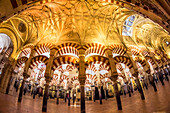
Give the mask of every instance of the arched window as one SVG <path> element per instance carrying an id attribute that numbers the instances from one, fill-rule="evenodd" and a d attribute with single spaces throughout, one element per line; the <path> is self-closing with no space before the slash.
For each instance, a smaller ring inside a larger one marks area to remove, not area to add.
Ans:
<path id="1" fill-rule="evenodd" d="M 122 34 L 124 36 L 128 36 L 132 37 L 133 26 L 132 28 L 133 24 L 133 23 L 135 19 L 135 15 L 131 15 L 133 16 L 129 16 L 125 21 L 123 25 L 123 29 Z"/>

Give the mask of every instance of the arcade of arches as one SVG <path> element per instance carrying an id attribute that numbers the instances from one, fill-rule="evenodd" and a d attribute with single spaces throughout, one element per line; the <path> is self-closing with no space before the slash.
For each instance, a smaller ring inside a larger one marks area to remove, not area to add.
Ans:
<path id="1" fill-rule="evenodd" d="M 118 110 L 122 110 L 121 93 L 128 93 L 130 97 L 132 92 L 137 89 L 140 94 L 142 100 L 145 100 L 144 87 L 148 88 L 148 82 L 154 88 L 148 89 L 156 92 L 159 90 L 155 84 L 158 80 L 163 86 L 165 81 L 169 81 L 170 69 L 170 55 L 169 14 L 170 10 L 168 1 L 155 0 L 152 4 L 152 0 L 146 1 L 146 0 L 135 2 L 135 0 L 124 0 L 120 1 L 112 0 L 48 0 L 44 1 L 34 0 L 4 0 L 0 5 L 6 4 L 7 8 L 1 9 L 0 13 L 3 18 L 1 18 L 0 29 L 0 92 L 13 95 L 15 89 L 19 92 L 18 97 L 18 102 L 22 102 L 23 93 L 27 92 L 33 94 L 33 100 L 36 94 L 43 97 L 42 111 L 47 112 L 47 99 L 56 97 L 57 105 L 59 102 L 59 98 L 68 98 L 68 105 L 70 105 L 70 98 L 76 103 L 80 103 L 81 113 L 86 113 L 85 100 L 95 101 L 97 98 L 102 105 L 102 98 L 116 98 Z M 11 12 L 6 11 L 8 7 L 11 10 Z"/>

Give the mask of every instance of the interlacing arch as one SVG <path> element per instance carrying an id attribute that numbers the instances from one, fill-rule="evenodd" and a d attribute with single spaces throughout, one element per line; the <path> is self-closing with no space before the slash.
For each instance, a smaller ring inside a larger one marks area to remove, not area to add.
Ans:
<path id="1" fill-rule="evenodd" d="M 128 57 L 122 56 L 117 56 L 113 58 L 116 64 L 118 63 L 122 63 L 128 66 L 130 71 L 133 76 L 134 76 L 135 73 L 132 63 Z"/>
<path id="2" fill-rule="evenodd" d="M 118 44 L 114 44 L 112 45 L 111 45 L 109 49 L 113 51 L 113 54 L 116 54 L 122 56 L 126 53 L 126 48 L 122 45 Z"/>
<path id="3" fill-rule="evenodd" d="M 107 49 L 104 45 L 96 43 L 88 43 L 90 44 L 86 44 L 86 45 L 82 47 L 86 50 L 85 53 L 85 57 L 88 57 L 92 55 L 96 55 L 105 56 L 105 50 Z"/>
<path id="4" fill-rule="evenodd" d="M 44 63 L 46 66 L 48 62 L 48 57 L 47 56 L 39 55 L 41 56 L 37 56 L 33 58 L 32 59 L 29 67 L 32 69 L 33 69 L 33 67 L 38 65 L 40 63 Z"/>

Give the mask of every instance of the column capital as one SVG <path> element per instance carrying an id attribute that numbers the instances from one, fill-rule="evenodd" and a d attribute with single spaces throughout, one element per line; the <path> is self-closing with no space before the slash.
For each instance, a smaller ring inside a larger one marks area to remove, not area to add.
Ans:
<path id="1" fill-rule="evenodd" d="M 32 51 L 31 52 L 30 57 L 33 57 L 33 55 L 36 50 L 34 48 L 30 50 Z"/>
<path id="2" fill-rule="evenodd" d="M 57 51 L 57 50 L 53 48 L 53 49 L 50 50 L 50 56 L 54 56 Z"/>
<path id="3" fill-rule="evenodd" d="M 79 51 L 79 56 L 84 56 L 85 55 L 85 51 L 87 51 L 83 48 L 80 48 Z"/>
<path id="4" fill-rule="evenodd" d="M 109 49 L 106 49 L 105 53 L 106 51 L 106 56 L 109 58 L 113 58 L 113 54 L 112 53 L 113 51 Z"/>

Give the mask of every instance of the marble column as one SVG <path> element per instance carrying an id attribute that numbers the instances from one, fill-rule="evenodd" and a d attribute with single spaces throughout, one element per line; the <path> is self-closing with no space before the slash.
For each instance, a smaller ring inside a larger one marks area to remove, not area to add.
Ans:
<path id="1" fill-rule="evenodd" d="M 109 59 L 109 61 L 111 69 L 111 75 L 110 79 L 114 82 L 114 89 L 116 97 L 117 104 L 118 110 L 122 110 L 122 107 L 121 100 L 118 88 L 117 81 L 118 73 L 117 72 L 116 65 L 113 59 L 112 51 L 108 50 L 107 49 L 106 54 Z"/>
<path id="2" fill-rule="evenodd" d="M 51 80 L 51 77 L 46 75 L 45 81 L 46 79 L 45 89 L 43 99 L 42 112 L 46 112 L 47 110 L 47 102 L 49 94 L 49 84 Z"/>
<path id="3" fill-rule="evenodd" d="M 59 104 L 59 92 L 60 86 L 55 86 L 57 87 L 56 98 L 56 104 Z"/>
<path id="4" fill-rule="evenodd" d="M 92 93 L 93 97 L 92 100 L 93 98 L 93 102 L 95 102 L 95 85 L 92 89 Z"/>
<path id="5" fill-rule="evenodd" d="M 148 77 L 150 80 L 151 85 L 153 86 L 155 92 L 157 92 L 157 90 L 153 76 L 151 75 L 149 63 L 148 64 L 147 60 L 145 60 L 146 65 L 148 69 L 148 71 L 146 71 L 146 73 Z M 147 78 L 146 77 L 146 79 L 147 79 Z"/>
<path id="6" fill-rule="evenodd" d="M 149 75 L 148 77 L 149 77 L 151 85 L 153 86 L 155 92 L 157 92 L 157 90 L 154 80 L 153 76 Z"/>
<path id="7" fill-rule="evenodd" d="M 25 83 L 25 81 L 29 76 L 28 72 L 29 66 L 33 57 L 34 51 L 35 50 L 32 50 L 30 56 L 26 62 L 25 65 L 24 69 L 23 78 L 22 84 L 20 88 L 20 94 L 19 92 L 18 102 L 21 102 L 22 98 L 23 90 Z"/>
<path id="8" fill-rule="evenodd" d="M 136 81 L 138 86 L 139 92 L 141 95 L 141 99 L 144 100 L 145 100 L 145 98 L 142 87 L 140 81 L 138 77 L 138 69 L 136 65 L 136 62 L 133 60 L 132 55 L 128 50 L 127 53 L 126 53 L 131 62 L 133 66 L 134 72 L 136 72 L 132 75 L 136 77 Z"/>
<path id="9" fill-rule="evenodd" d="M 85 50 L 84 49 L 80 49 L 79 52 L 79 60 L 80 58 L 79 63 L 79 74 L 78 78 L 80 83 L 81 97 L 81 113 L 85 113 L 86 112 L 85 107 L 85 89 L 84 91 L 85 85 L 86 76 L 85 69 Z"/>
<path id="10" fill-rule="evenodd" d="M 81 113 L 85 113 L 86 112 L 85 107 L 85 93 L 84 86 L 86 86 L 82 83 L 80 83 L 81 97 Z"/>
<path id="11" fill-rule="evenodd" d="M 46 82 L 44 95 L 43 99 L 42 112 L 47 112 L 47 103 L 48 95 L 49 91 L 48 93 L 49 87 L 49 83 L 51 80 L 53 74 L 51 70 L 51 68 L 52 68 L 55 55 L 56 51 L 57 50 L 54 49 L 50 50 L 50 59 L 49 57 L 48 61 L 45 72 L 45 78 Z"/>
<path id="12" fill-rule="evenodd" d="M 98 88 L 99 96 L 100 104 L 102 104 L 102 95 L 101 90 L 101 86 L 99 84 Z"/>
<path id="13" fill-rule="evenodd" d="M 21 102 L 22 101 L 22 97 L 25 84 L 26 79 L 30 76 L 28 74 L 24 72 L 23 75 L 23 80 L 21 85 L 19 94 L 18 98 L 18 102 Z"/>
<path id="14" fill-rule="evenodd" d="M 1 81 L 0 87 L 0 91 L 4 93 L 6 93 L 6 90 L 8 86 L 8 84 L 12 75 L 13 71 L 13 65 L 14 65 L 12 61 L 11 65 L 8 61 L 6 65 L 5 63 L 3 70 L 2 71 L 1 78 L 0 83 Z"/>
<path id="15" fill-rule="evenodd" d="M 114 83 L 113 85 L 115 94 L 116 96 L 116 98 L 118 110 L 122 110 L 122 106 L 121 102 L 120 93 L 119 93 L 117 79 L 118 75 L 116 76 L 115 74 L 113 78 L 112 76 L 112 79 Z"/>
<path id="16" fill-rule="evenodd" d="M 142 101 L 143 100 L 145 100 L 145 98 L 142 87 L 140 81 L 138 77 L 138 73 L 135 74 L 137 75 L 133 75 L 136 77 L 136 82 L 138 86 L 139 93 L 140 93 Z"/>
<path id="17" fill-rule="evenodd" d="M 10 89 L 11 84 L 14 85 L 12 84 L 14 80 L 14 69 L 12 68 L 10 68 L 9 73 L 9 77 L 10 75 L 9 79 L 6 90 L 6 94 L 8 94 Z"/>
<path id="18" fill-rule="evenodd" d="M 68 88 L 68 106 L 70 106 L 70 100 L 71 96 L 70 98 L 71 88 Z"/>
<path id="19" fill-rule="evenodd" d="M 73 105 L 74 105 L 76 97 L 75 98 L 75 94 L 76 90 L 74 89 L 73 88 L 72 93 Z"/>

